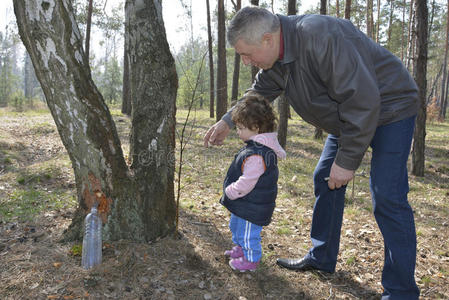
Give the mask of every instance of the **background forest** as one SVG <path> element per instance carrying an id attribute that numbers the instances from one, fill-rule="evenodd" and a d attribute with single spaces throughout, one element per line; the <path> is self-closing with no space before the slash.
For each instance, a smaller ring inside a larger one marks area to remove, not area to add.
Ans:
<path id="1" fill-rule="evenodd" d="M 204 148 L 202 138 L 206 130 L 244 93 L 258 70 L 242 64 L 238 55 L 224 41 L 226 24 L 240 7 L 252 4 L 283 14 L 317 13 L 350 19 L 356 26 L 403 61 L 424 93 L 415 138 L 414 150 L 409 160 L 410 180 L 409 200 L 415 214 L 418 243 L 416 278 L 423 299 L 449 299 L 449 165 L 449 124 L 446 119 L 449 83 L 449 1 L 439 0 L 334 0 L 330 1 L 258 0 L 166 0 L 162 1 L 108 0 L 39 1 L 15 0 L 0 2 L 0 185 L 0 298 L 7 299 L 379 299 L 382 292 L 380 281 L 383 261 L 383 241 L 373 216 L 369 187 L 370 150 L 366 154 L 354 180 L 348 186 L 337 272 L 331 275 L 318 272 L 296 273 L 277 268 L 276 257 L 301 257 L 311 245 L 309 235 L 314 199 L 311 175 L 323 145 L 325 133 L 304 122 L 280 97 L 274 104 L 279 115 L 279 136 L 287 151 L 287 159 L 280 162 L 279 194 L 273 221 L 263 232 L 263 257 L 260 269 L 252 274 L 233 273 L 222 254 L 225 247 L 231 246 L 227 212 L 218 202 L 222 192 L 222 180 L 233 155 L 241 146 L 238 136 L 232 131 L 223 147 Z M 108 237 L 103 244 L 103 263 L 88 272 L 81 268 L 82 221 L 94 200 L 89 188 L 107 202 L 112 198 L 116 201 L 103 232 Z M 12 10 L 12 3 L 18 7 L 39 3 L 44 11 L 56 3 L 61 6 L 51 23 L 42 19 L 34 33 L 24 29 L 30 18 Z M 62 3 L 72 3 L 81 43 L 58 39 L 61 28 L 76 33 Z M 48 38 L 58 43 L 52 60 L 38 61 L 39 37 L 54 31 Z M 162 4 L 163 15 L 132 15 L 135 3 L 148 5 L 147 13 L 157 12 L 157 2 Z M 80 46 L 87 55 L 74 62 L 70 55 Z M 151 152 L 152 148 L 162 149 L 167 161 L 157 161 L 161 152 Z M 156 94 L 150 98 L 137 87 Z M 159 19 L 163 20 L 167 37 L 161 29 Z M 22 43 L 27 42 L 33 62 Z M 165 38 L 170 45 L 165 52 Z M 422 41 L 424 27 L 427 38 Z M 140 37 L 140 43 L 131 43 Z"/>
<path id="2" fill-rule="evenodd" d="M 194 31 L 194 23 L 206 24 L 207 15 L 201 16 L 204 20 L 199 20 L 198 11 L 193 19 L 193 1 L 183 0 L 163 1 L 164 16 L 180 19 L 176 27 L 177 34 L 173 39 L 183 36 L 181 41 L 169 39 L 179 75 L 179 87 L 177 101 L 178 107 L 187 107 L 191 97 L 189 82 L 195 82 L 200 68 L 195 104 L 199 108 L 208 109 L 210 105 L 209 96 L 210 86 L 209 60 L 201 59 L 208 53 L 207 27 L 196 25 Z M 123 69 L 124 1 L 114 1 L 99 0 L 93 1 L 92 26 L 96 32 L 91 43 L 95 45 L 90 52 L 90 61 L 93 78 L 108 104 L 120 106 L 122 101 Z M 353 0 L 351 6 L 350 19 L 359 28 L 402 60 L 413 74 L 416 46 L 416 14 L 412 2 L 399 0 L 393 1 Z M 0 107 L 11 106 L 19 110 L 26 106 L 32 106 L 34 102 L 43 102 L 44 98 L 33 70 L 29 57 L 24 50 L 17 31 L 17 26 L 13 20 L 0 29 Z M 429 12 L 427 76 L 427 96 L 431 119 L 445 118 L 445 110 L 440 108 L 447 107 L 448 64 L 447 53 L 448 36 L 447 15 L 447 3 L 441 0 L 430 0 L 428 4 Z M 217 70 L 217 4 L 211 1 L 211 21 L 214 70 Z M 81 32 L 86 32 L 88 6 L 85 1 L 75 0 L 73 4 Z M 232 96 L 234 65 L 234 50 L 229 48 L 226 51 L 227 95 Z M 251 68 L 241 64 L 237 96 L 242 94 L 251 83 Z M 327 14 L 343 18 L 345 13 L 344 2 L 338 0 L 326 2 Z M 281 14 L 287 14 L 287 1 L 260 1 L 260 5 Z M 298 1 L 297 10 L 306 13 L 320 13 L 320 1 L 308 3 L 311 8 L 307 10 L 301 9 L 301 1 Z M 234 1 L 227 1 L 225 6 L 226 10 L 226 21 L 232 17 L 236 7 Z M 171 1 L 180 1 L 183 10 L 171 12 Z M 11 15 L 7 19 L 11 20 L 12 11 L 5 12 Z"/>

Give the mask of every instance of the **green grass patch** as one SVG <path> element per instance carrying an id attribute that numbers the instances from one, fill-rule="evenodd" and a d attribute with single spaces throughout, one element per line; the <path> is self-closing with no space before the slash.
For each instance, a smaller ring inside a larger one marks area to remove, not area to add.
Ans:
<path id="1" fill-rule="evenodd" d="M 282 235 L 288 235 L 292 234 L 292 232 L 290 228 L 284 227 L 279 227 L 277 230 L 277 234 Z"/>
<path id="2" fill-rule="evenodd" d="M 432 281 L 432 278 L 429 276 L 422 276 L 420 280 L 423 285 L 427 287 L 429 286 Z"/>
<path id="3" fill-rule="evenodd" d="M 349 265 L 354 265 L 356 261 L 356 257 L 354 256 L 350 256 L 350 257 L 346 259 L 346 264 Z"/>
<path id="4" fill-rule="evenodd" d="M 44 135 L 52 133 L 56 131 L 56 129 L 55 125 L 49 122 L 44 122 L 36 124 L 30 128 L 30 133 L 32 133 L 34 135 Z"/>
<path id="5" fill-rule="evenodd" d="M 26 189 L 16 189 L 5 199 L 0 199 L 0 215 L 3 220 L 7 222 L 16 219 L 23 221 L 31 220 L 35 216 L 45 211 L 48 211 L 70 207 L 75 207 L 77 203 L 76 199 L 71 193 L 54 191 L 50 192 L 30 188 Z"/>
<path id="6" fill-rule="evenodd" d="M 16 179 L 17 183 L 22 185 L 33 184 L 41 184 L 47 182 L 53 178 L 57 178 L 61 175 L 61 171 L 60 166 L 55 165 L 51 162 L 47 162 L 39 165 L 37 169 L 31 169 L 33 170 L 27 169 L 23 170 L 17 175 Z"/>

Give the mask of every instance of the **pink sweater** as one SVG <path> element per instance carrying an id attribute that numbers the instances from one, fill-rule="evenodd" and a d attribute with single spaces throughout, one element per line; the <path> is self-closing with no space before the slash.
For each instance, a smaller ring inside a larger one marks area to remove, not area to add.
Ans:
<path id="1" fill-rule="evenodd" d="M 253 155 L 245 159 L 243 166 L 243 173 L 236 182 L 229 185 L 225 190 L 226 195 L 232 200 L 245 196 L 254 188 L 259 178 L 265 171 L 265 165 L 262 157 L 258 155 Z M 286 153 L 277 140 L 277 132 L 273 132 L 269 133 L 264 133 L 255 135 L 249 138 L 272 149 L 277 154 L 278 158 L 282 159 L 286 157 Z"/>

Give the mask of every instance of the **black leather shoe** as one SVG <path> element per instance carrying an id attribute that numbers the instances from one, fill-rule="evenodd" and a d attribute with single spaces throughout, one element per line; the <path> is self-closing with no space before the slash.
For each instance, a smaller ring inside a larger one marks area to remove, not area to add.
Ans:
<path id="1" fill-rule="evenodd" d="M 301 271 L 318 270 L 323 271 L 329 273 L 334 273 L 326 270 L 319 269 L 310 258 L 291 259 L 287 258 L 280 258 L 278 259 L 277 260 L 277 264 L 282 267 L 292 270 Z"/>

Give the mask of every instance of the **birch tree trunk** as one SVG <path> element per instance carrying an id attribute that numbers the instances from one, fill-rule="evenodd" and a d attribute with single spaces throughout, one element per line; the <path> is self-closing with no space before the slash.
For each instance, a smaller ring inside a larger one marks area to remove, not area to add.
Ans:
<path id="1" fill-rule="evenodd" d="M 94 0 L 88 0 L 87 18 L 86 27 L 86 32 L 85 47 L 85 51 L 87 59 L 89 60 L 90 44 L 90 37 L 92 21 L 93 1 Z"/>
<path id="2" fill-rule="evenodd" d="M 410 3 L 409 21 L 407 47 L 408 47 L 406 61 L 406 66 L 408 70 L 412 73 L 412 70 L 410 69 L 412 66 L 414 42 L 415 28 L 415 13 L 414 6 L 415 0 L 411 0 Z"/>
<path id="3" fill-rule="evenodd" d="M 119 138 L 108 108 L 92 79 L 87 58 L 83 50 L 81 36 L 72 11 L 71 0 L 15 0 L 14 5 L 20 36 L 31 58 L 62 141 L 69 155 L 74 171 L 79 204 L 71 225 L 64 235 L 66 240 L 81 239 L 84 217 L 95 203 L 99 203 L 99 210 L 105 224 L 103 231 L 104 238 L 112 240 L 125 239 L 148 241 L 167 234 L 174 230 L 175 205 L 173 191 L 173 170 L 174 126 L 175 100 L 177 80 L 173 59 L 169 51 L 162 20 L 162 9 L 160 3 L 148 0 L 134 1 L 128 0 L 126 4 L 127 20 L 130 24 L 130 54 L 133 100 L 137 113 L 133 113 L 131 146 L 133 162 L 130 169 L 125 162 Z"/>

